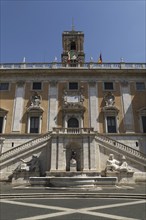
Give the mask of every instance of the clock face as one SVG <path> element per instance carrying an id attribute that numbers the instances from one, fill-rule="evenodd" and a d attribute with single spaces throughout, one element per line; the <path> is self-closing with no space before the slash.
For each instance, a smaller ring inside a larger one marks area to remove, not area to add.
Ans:
<path id="1" fill-rule="evenodd" d="M 78 56 L 76 51 L 74 50 L 70 50 L 68 53 L 68 60 L 76 60 Z"/>

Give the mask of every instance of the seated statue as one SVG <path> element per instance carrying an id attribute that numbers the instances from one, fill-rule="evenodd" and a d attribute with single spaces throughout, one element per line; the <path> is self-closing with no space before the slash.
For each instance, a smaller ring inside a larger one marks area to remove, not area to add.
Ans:
<path id="1" fill-rule="evenodd" d="M 120 165 L 120 161 L 119 161 L 115 159 L 114 160 L 114 156 L 115 155 L 111 154 L 110 153 L 109 158 L 107 161 L 106 166 L 106 170 L 116 171 L 119 170 Z"/>
<path id="2" fill-rule="evenodd" d="M 123 171 L 129 172 L 127 171 L 132 171 L 131 167 L 130 169 L 129 167 L 126 161 L 126 160 L 125 156 L 122 157 L 122 161 L 121 162 L 115 159 L 114 160 L 114 155 L 112 154 L 110 154 L 106 164 L 106 171 L 110 170 L 111 171 L 120 171 L 118 172 Z"/>
<path id="3" fill-rule="evenodd" d="M 127 161 L 126 163 L 126 159 L 124 155 L 122 158 L 121 164 L 119 170 L 122 171 L 128 171 L 126 172 L 131 171 L 133 170 L 129 167 Z"/>
<path id="4" fill-rule="evenodd" d="M 15 172 L 24 171 L 35 172 L 39 172 L 39 167 L 40 169 L 38 157 L 34 155 L 32 155 L 32 159 L 29 161 L 28 162 L 22 159 L 19 159 L 23 162 L 22 163 L 21 162 L 15 170 Z"/>

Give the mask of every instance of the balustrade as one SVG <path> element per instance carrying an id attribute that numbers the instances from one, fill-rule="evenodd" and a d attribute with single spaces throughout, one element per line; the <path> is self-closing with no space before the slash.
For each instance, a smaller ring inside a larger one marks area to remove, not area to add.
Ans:
<path id="1" fill-rule="evenodd" d="M 104 142 L 106 142 L 110 144 L 114 147 L 116 147 L 116 148 L 128 153 L 134 156 L 135 156 L 140 159 L 144 160 L 146 163 L 146 155 L 137 150 L 134 149 L 129 146 L 128 146 L 117 141 L 105 136 L 106 135 L 104 135 L 97 133 L 96 139 L 100 140 Z"/>
<path id="2" fill-rule="evenodd" d="M 0 69 L 51 69 L 55 68 L 59 69 L 64 68 L 69 68 L 86 69 L 146 69 L 146 63 L 104 63 L 100 64 L 95 62 L 88 62 L 81 64 L 79 63 L 76 67 L 72 67 L 67 64 L 66 64 L 59 62 L 53 62 L 51 63 L 6 63 L 0 64 Z"/>
<path id="3" fill-rule="evenodd" d="M 93 133 L 94 129 L 92 128 L 60 128 L 54 127 L 53 130 L 54 133 L 58 133 L 71 134 L 78 134 L 89 133 Z"/>
<path id="4" fill-rule="evenodd" d="M 19 152 L 19 153 L 24 151 L 25 149 L 25 151 L 29 149 L 33 149 L 31 148 L 34 147 L 36 144 L 45 142 L 46 141 L 52 136 L 49 134 L 53 133 L 51 132 L 48 133 L 44 135 L 40 135 L 42 136 L 35 139 L 23 144 L 16 147 L 1 154 L 0 158 L 0 162 L 2 162 L 6 159 L 13 155 L 14 155 Z"/>

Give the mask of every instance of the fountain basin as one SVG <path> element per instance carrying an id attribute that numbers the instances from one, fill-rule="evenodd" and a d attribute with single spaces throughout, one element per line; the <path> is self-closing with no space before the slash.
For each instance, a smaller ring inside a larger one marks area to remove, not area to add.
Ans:
<path id="1" fill-rule="evenodd" d="M 29 178 L 29 182 L 31 186 L 42 186 L 59 187 L 72 187 L 76 188 L 85 187 L 91 187 L 111 185 L 114 186 L 117 184 L 117 177 L 102 177 L 96 176 L 98 177 L 79 176 L 75 176 L 73 177 L 31 177 Z"/>

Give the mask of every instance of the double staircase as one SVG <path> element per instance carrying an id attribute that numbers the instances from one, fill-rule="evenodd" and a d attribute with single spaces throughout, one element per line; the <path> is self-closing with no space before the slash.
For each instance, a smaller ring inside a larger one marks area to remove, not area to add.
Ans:
<path id="1" fill-rule="evenodd" d="M 52 134 L 54 133 L 58 134 L 63 132 L 65 135 L 69 135 L 71 132 L 74 136 L 80 133 L 83 134 L 87 133 L 88 135 L 93 134 L 95 135 L 95 139 L 99 145 L 111 151 L 125 156 L 132 161 L 137 164 L 141 165 L 142 167 L 146 167 L 146 154 L 141 153 L 141 152 L 130 147 L 115 140 L 110 138 L 105 135 L 98 133 L 88 129 L 83 129 L 85 130 L 78 130 L 77 132 L 70 130 L 65 131 L 65 130 L 61 131 L 55 130 L 42 135 L 30 141 L 16 147 L 1 154 L 0 159 L 0 169 L 2 170 L 9 166 L 18 162 L 21 158 L 25 158 L 29 156 L 38 151 L 46 146 L 49 140 L 51 140 Z"/>

